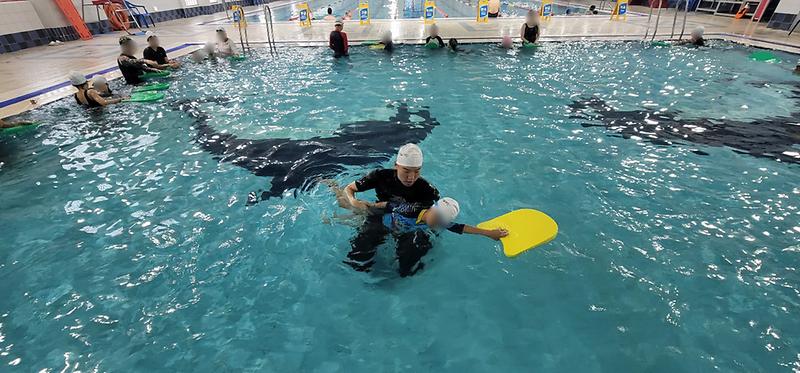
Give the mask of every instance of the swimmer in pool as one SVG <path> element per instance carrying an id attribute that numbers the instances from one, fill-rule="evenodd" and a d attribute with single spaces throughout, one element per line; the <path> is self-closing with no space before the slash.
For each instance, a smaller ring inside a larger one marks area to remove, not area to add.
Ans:
<path id="1" fill-rule="evenodd" d="M 796 74 L 800 74 L 800 62 L 799 60 L 794 70 L 795 75 Z"/>
<path id="2" fill-rule="evenodd" d="M 698 26 L 692 31 L 688 40 L 681 41 L 675 44 L 678 45 L 690 45 L 700 47 L 705 46 L 705 41 L 703 37 L 704 33 L 704 26 Z"/>
<path id="3" fill-rule="evenodd" d="M 216 28 L 216 37 L 217 41 L 215 47 L 215 56 L 223 57 L 238 56 L 238 50 L 234 42 L 228 37 L 226 32 L 223 27 Z"/>
<path id="4" fill-rule="evenodd" d="M 457 39 L 453 38 L 450 38 L 448 42 L 449 49 L 453 52 L 460 52 L 464 50 L 460 48 L 459 48 Z"/>
<path id="5" fill-rule="evenodd" d="M 164 48 L 160 46 L 160 41 L 157 35 L 151 31 L 146 32 L 148 47 L 143 50 L 143 58 L 154 61 L 158 63 L 160 68 L 177 68 L 181 65 L 178 61 L 168 58 L 167 54 Z"/>
<path id="6" fill-rule="evenodd" d="M 117 60 L 119 68 L 127 84 L 133 85 L 142 83 L 144 81 L 139 77 L 146 72 L 157 72 L 162 71 L 157 68 L 158 64 L 157 62 L 145 59 L 139 59 L 133 56 L 137 50 L 135 42 L 128 36 L 123 36 L 119 38 L 119 43 L 121 50 L 121 54 L 119 55 Z"/>
<path id="7" fill-rule="evenodd" d="M 383 46 L 383 50 L 390 53 L 393 51 L 393 41 L 392 34 L 390 30 L 387 30 L 383 35 L 379 44 Z"/>
<path id="8" fill-rule="evenodd" d="M 405 144 L 398 152 L 394 167 L 390 169 L 378 169 L 345 187 L 340 203 L 352 210 L 366 214 L 365 222 L 358 230 L 357 235 L 351 239 L 351 249 L 347 256 L 345 263 L 359 271 L 369 271 L 374 261 L 378 246 L 383 243 L 390 232 L 383 224 L 382 210 L 379 206 L 356 198 L 356 194 L 375 189 L 377 203 L 390 202 L 397 205 L 406 204 L 407 213 L 412 216 L 432 206 L 440 197 L 436 188 L 420 176 L 423 162 L 422 150 L 416 144 Z M 429 233 L 422 231 L 414 231 L 396 235 L 396 251 L 399 262 L 399 272 L 402 277 L 412 275 L 424 266 L 420 261 L 431 247 Z"/>
<path id="9" fill-rule="evenodd" d="M 539 25 L 540 19 L 538 12 L 533 10 L 529 10 L 526 16 L 526 22 L 522 26 L 520 30 L 520 36 L 523 43 L 527 43 L 534 44 L 538 40 L 540 33 Z"/>
<path id="10" fill-rule="evenodd" d="M 506 35 L 502 37 L 501 44 L 501 48 L 506 49 L 512 49 L 513 47 L 513 42 L 511 37 L 507 35 Z"/>
<path id="11" fill-rule="evenodd" d="M 442 38 L 439 36 L 438 27 L 435 23 L 429 27 L 429 36 L 425 39 L 425 43 L 426 45 L 432 41 L 438 42 L 439 48 L 444 48 L 445 44 Z"/>
<path id="12" fill-rule="evenodd" d="M 341 20 L 336 22 L 334 26 L 334 30 L 330 33 L 329 38 L 329 48 L 333 50 L 335 59 L 349 55 L 349 44 L 348 40 L 347 35 L 343 30 L 343 23 Z"/>
<path id="13" fill-rule="evenodd" d="M 91 88 L 95 90 L 101 97 L 105 98 L 112 97 L 113 93 L 111 90 L 105 77 L 101 75 L 95 75 L 92 79 L 91 83 Z"/>
<path id="14" fill-rule="evenodd" d="M 74 95 L 76 102 L 80 105 L 88 108 L 101 107 L 122 102 L 123 98 L 121 97 L 107 99 L 103 97 L 94 89 L 89 87 L 88 81 L 82 73 L 76 72 L 69 73 L 69 79 L 71 83 L 77 90 L 77 91 Z"/>
<path id="15" fill-rule="evenodd" d="M 464 224 L 454 223 L 455 219 L 460 211 L 459 203 L 452 198 L 444 197 L 436 202 L 429 208 L 417 212 L 416 206 L 406 203 L 394 204 L 390 202 L 381 202 L 373 204 L 370 213 L 382 215 L 384 226 L 396 234 L 420 230 L 437 232 L 443 229 L 460 234 L 464 233 L 481 235 L 496 240 L 508 235 L 507 231 L 503 229 L 487 230 Z M 322 182 L 330 187 L 335 194 L 340 207 L 350 209 L 347 197 L 342 189 L 332 180 Z"/>

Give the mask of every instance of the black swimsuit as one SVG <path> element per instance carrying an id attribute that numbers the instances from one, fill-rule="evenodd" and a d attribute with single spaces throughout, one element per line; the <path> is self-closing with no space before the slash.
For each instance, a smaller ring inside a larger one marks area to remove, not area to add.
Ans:
<path id="1" fill-rule="evenodd" d="M 527 42 L 534 43 L 536 42 L 539 36 L 539 26 L 537 25 L 530 27 L 525 22 L 524 27 L 525 27 L 524 34 L 525 39 Z"/>
<path id="2" fill-rule="evenodd" d="M 86 98 L 87 104 L 86 106 L 90 108 L 98 107 L 102 107 L 102 105 L 96 101 L 88 94 L 89 90 L 85 90 L 87 91 L 84 91 L 84 97 Z M 84 106 L 84 105 L 80 100 L 78 96 L 78 93 L 75 93 L 74 96 L 76 100 L 76 101 L 79 105 Z"/>
<path id="3" fill-rule="evenodd" d="M 144 82 L 139 76 L 145 71 L 141 64 L 134 56 L 123 54 L 119 56 L 123 56 L 127 57 L 131 59 L 123 62 L 118 59 L 118 66 L 127 84 L 138 84 Z"/>

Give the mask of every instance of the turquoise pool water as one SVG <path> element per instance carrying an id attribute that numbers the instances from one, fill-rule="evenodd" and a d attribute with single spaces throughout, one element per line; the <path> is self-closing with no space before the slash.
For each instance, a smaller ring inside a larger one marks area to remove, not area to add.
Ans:
<path id="1" fill-rule="evenodd" d="M 715 41 L 713 49 L 654 48 L 638 43 L 574 43 L 548 43 L 535 52 L 505 51 L 490 45 L 470 45 L 459 55 L 404 45 L 391 56 L 356 46 L 350 58 L 334 61 L 324 48 L 284 48 L 275 60 L 260 50 L 246 62 L 189 64 L 175 74 L 165 102 L 149 105 L 124 105 L 87 113 L 67 98 L 26 115 L 44 121 L 38 130 L 0 138 L 0 370 L 9 372 L 52 371 L 269 371 L 274 372 L 485 371 L 714 371 L 776 372 L 797 370 L 800 335 L 798 291 L 800 176 L 798 153 L 799 79 L 790 73 L 797 57 L 780 53 L 783 63 L 766 64 L 748 60 L 746 48 Z M 342 263 L 358 224 L 337 208 L 332 194 L 311 178 L 322 173 L 343 184 L 388 161 L 356 166 L 359 157 L 390 158 L 384 149 L 413 136 L 419 136 L 427 159 L 422 175 L 462 205 L 461 221 L 473 224 L 514 209 L 529 207 L 545 211 L 560 223 L 556 240 L 512 260 L 503 256 L 498 243 L 482 238 L 443 233 L 423 261 L 426 267 L 413 277 L 398 277 L 392 242 L 381 248 L 371 273 L 356 272 Z M 295 177 L 279 183 L 211 154 L 212 145 L 231 140 L 226 134 L 267 144 L 277 138 L 295 146 L 351 139 L 328 151 L 344 155 L 337 158 L 265 158 L 260 163 L 292 167 Z M 246 207 L 247 194 L 277 185 L 287 187 L 279 196 Z M 395 131 L 386 127 L 406 110 L 412 112 Z"/>
<path id="2" fill-rule="evenodd" d="M 417 19 L 422 17 L 424 0 L 410 0 L 406 1 L 376 1 L 370 2 L 371 18 L 376 19 Z M 307 2 L 317 20 L 321 20 L 327 13 L 328 5 L 332 8 L 335 16 L 342 17 L 347 11 L 351 11 L 355 21 L 359 0 L 342 0 L 332 1 L 312 0 Z M 438 12 L 436 18 L 452 17 L 474 18 L 476 14 L 477 1 L 447 0 L 437 0 L 436 4 Z M 527 3 L 503 1 L 501 5 L 501 16 L 524 17 L 531 8 L 539 8 L 540 2 Z M 286 21 L 298 16 L 298 2 L 282 5 L 272 6 L 273 21 Z M 559 3 L 554 3 L 553 10 L 553 15 L 565 15 L 568 11 L 575 15 L 585 15 L 587 8 L 582 6 Z M 263 11 L 259 11 L 245 15 L 249 23 L 263 23 L 265 19 Z M 227 24 L 231 22 L 226 19 L 210 22 L 216 24 Z"/>

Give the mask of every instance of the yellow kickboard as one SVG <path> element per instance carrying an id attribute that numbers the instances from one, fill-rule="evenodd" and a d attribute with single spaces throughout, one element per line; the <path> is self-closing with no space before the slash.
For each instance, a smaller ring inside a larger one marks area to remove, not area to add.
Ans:
<path id="1" fill-rule="evenodd" d="M 558 225 L 554 220 L 544 213 L 533 209 L 519 209 L 479 224 L 477 228 L 486 229 L 493 229 L 502 228 L 508 231 L 508 236 L 500 239 L 503 245 L 504 253 L 507 257 L 514 257 L 528 250 L 548 242 L 555 238 L 558 232 Z"/>

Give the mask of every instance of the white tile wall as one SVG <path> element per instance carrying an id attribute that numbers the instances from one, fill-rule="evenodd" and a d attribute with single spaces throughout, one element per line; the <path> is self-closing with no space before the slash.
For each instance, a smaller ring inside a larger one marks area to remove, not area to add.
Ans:
<path id="1" fill-rule="evenodd" d="M 0 35 L 10 34 L 25 31 L 40 29 L 44 28 L 38 15 L 29 1 L 12 1 L 10 2 L 0 2 L 0 14 L 2 14 L 2 22 L 0 22 Z"/>
<path id="2" fill-rule="evenodd" d="M 797 14 L 800 10 L 800 0 L 780 0 L 777 7 L 775 11 L 776 13 Z"/>

